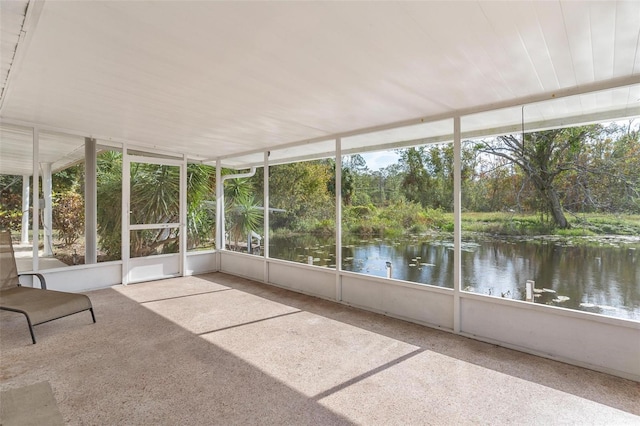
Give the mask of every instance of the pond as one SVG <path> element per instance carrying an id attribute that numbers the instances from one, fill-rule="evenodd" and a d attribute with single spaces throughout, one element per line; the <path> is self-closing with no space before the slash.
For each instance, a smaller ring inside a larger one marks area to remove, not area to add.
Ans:
<path id="1" fill-rule="evenodd" d="M 498 297 L 525 300 L 525 282 L 534 279 L 536 290 L 534 302 L 640 321 L 640 239 L 619 237 L 588 238 L 580 243 L 555 237 L 539 237 L 527 239 L 503 239 L 475 236 L 466 238 L 462 245 L 462 289 L 468 291 Z M 366 240 L 356 237 L 344 238 L 342 270 L 383 277 L 388 276 L 386 263 L 390 261 L 392 278 L 453 289 L 453 241 L 451 235 L 414 235 L 399 238 Z M 335 268 L 335 239 L 306 236 L 270 238 L 270 257 Z"/>

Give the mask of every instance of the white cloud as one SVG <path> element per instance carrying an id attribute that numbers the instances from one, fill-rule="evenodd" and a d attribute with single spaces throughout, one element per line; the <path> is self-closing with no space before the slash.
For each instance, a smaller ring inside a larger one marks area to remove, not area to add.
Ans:
<path id="1" fill-rule="evenodd" d="M 382 151 L 366 153 L 361 154 L 365 160 L 369 169 L 375 171 L 386 167 L 390 165 L 398 162 L 399 158 L 398 154 L 395 151 L 391 150 L 389 151 Z"/>

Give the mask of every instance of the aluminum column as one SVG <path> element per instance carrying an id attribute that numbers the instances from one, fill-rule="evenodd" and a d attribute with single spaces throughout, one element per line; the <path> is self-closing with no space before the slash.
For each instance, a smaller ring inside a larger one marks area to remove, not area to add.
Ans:
<path id="1" fill-rule="evenodd" d="M 85 264 L 93 264 L 97 263 L 97 165 L 96 140 L 92 138 L 85 138 L 85 187 L 84 191 L 85 205 Z"/>
<path id="2" fill-rule="evenodd" d="M 29 179 L 29 175 L 22 175 L 22 214 L 21 237 L 21 243 L 26 245 L 29 241 L 28 235 L 29 227 L 29 198 L 30 194 Z"/>
<path id="3" fill-rule="evenodd" d="M 453 194 L 454 200 L 454 269 L 453 273 L 454 277 L 454 308 L 453 328 L 455 333 L 460 333 L 461 327 L 460 298 L 462 274 L 461 267 L 461 171 L 461 120 L 458 115 L 453 121 L 454 129 L 454 190 Z"/>
<path id="4" fill-rule="evenodd" d="M 341 138 L 337 138 L 335 142 L 335 216 L 335 238 L 336 236 L 335 248 L 336 252 L 335 257 L 336 263 L 335 267 L 336 271 L 335 294 L 335 300 L 339 302 L 342 301 L 342 278 L 341 274 L 342 262 L 342 181 L 342 149 Z"/>
<path id="5" fill-rule="evenodd" d="M 32 199 L 33 207 L 32 212 L 33 216 L 32 221 L 33 236 L 32 243 L 33 271 L 39 271 L 39 191 L 39 128 L 33 128 L 33 154 L 32 158 L 33 164 L 33 194 Z"/>
<path id="6" fill-rule="evenodd" d="M 43 187 L 44 209 L 43 225 L 44 231 L 44 256 L 49 257 L 53 256 L 52 215 L 52 174 L 51 163 L 41 163 L 43 175 Z"/>

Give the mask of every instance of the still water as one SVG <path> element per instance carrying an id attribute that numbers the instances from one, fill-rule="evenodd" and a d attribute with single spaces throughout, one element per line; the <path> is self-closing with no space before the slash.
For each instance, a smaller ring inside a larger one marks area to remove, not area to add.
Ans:
<path id="1" fill-rule="evenodd" d="M 476 238 L 463 242 L 461 259 L 464 290 L 482 294 L 519 300 L 525 300 L 525 282 L 534 279 L 536 288 L 535 302 L 640 321 L 640 241 L 631 239 L 602 239 L 579 245 L 569 242 L 543 238 L 513 241 L 487 238 Z M 392 278 L 453 289 L 453 241 L 447 236 L 410 236 L 401 238 L 364 240 L 359 238 L 344 238 L 342 270 L 383 277 L 387 276 L 386 262 L 390 262 Z M 271 238 L 270 243 L 270 257 L 335 268 L 335 240 L 330 238 L 321 239 L 312 235 L 289 238 Z"/>

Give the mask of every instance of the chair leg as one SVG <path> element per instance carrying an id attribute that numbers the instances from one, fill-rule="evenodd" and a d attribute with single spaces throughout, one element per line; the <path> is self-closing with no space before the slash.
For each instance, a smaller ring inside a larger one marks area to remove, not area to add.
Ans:
<path id="1" fill-rule="evenodd" d="M 96 323 L 96 320 L 95 315 L 93 309 L 94 308 L 91 308 L 89 309 L 92 316 L 93 322 L 94 323 Z"/>
<path id="2" fill-rule="evenodd" d="M 33 326 L 28 316 L 26 314 L 25 317 L 26 317 L 29 329 L 33 344 L 36 344 L 36 341 L 34 333 Z"/>

